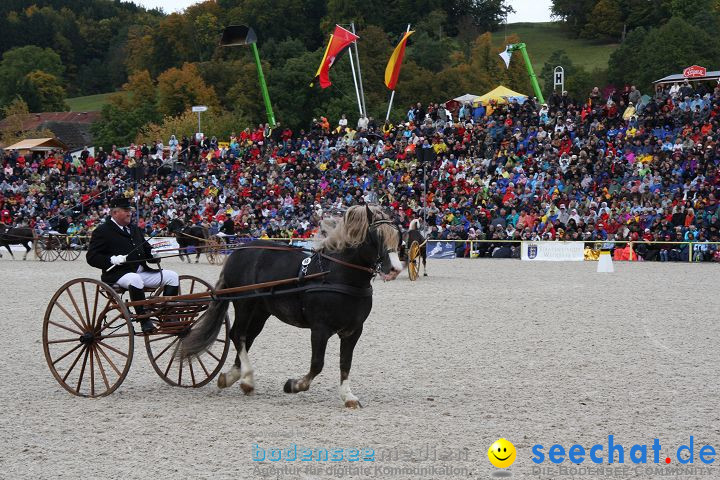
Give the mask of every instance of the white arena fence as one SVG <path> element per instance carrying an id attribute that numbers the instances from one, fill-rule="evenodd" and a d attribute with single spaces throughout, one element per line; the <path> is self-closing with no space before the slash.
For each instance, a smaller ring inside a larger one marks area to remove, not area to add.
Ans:
<path id="1" fill-rule="evenodd" d="M 687 262 L 699 261 L 697 252 L 705 253 L 709 251 L 720 250 L 720 242 L 672 242 L 666 241 L 638 242 L 614 240 L 610 241 L 539 241 L 505 240 L 437 240 L 427 239 L 427 255 L 429 259 L 454 259 L 459 257 L 457 251 L 461 248 L 465 251 L 469 246 L 470 258 L 479 258 L 478 254 L 483 244 L 494 244 L 493 250 L 498 245 L 520 247 L 519 259 L 526 261 L 578 261 L 597 260 L 597 258 L 588 258 L 586 250 L 590 249 L 596 251 L 623 248 L 629 244 L 631 251 L 635 252 L 637 245 L 644 245 L 648 246 L 657 245 L 664 245 L 674 249 L 673 245 L 687 246 Z M 157 250 L 162 250 L 168 254 L 172 254 L 171 250 L 179 248 L 177 241 L 174 237 L 152 237 L 148 242 Z M 313 248 L 313 241 L 305 238 L 270 238 L 269 240 L 284 242 L 297 246 L 308 248 Z M 248 237 L 233 238 L 233 243 L 245 243 L 257 239 Z M 25 252 L 23 245 L 12 245 L 11 249 L 15 252 Z M 518 258 L 515 250 L 515 255 L 501 258 Z"/>
<path id="2" fill-rule="evenodd" d="M 491 244 L 495 246 L 486 246 L 485 250 L 493 248 L 513 247 L 513 255 L 498 258 L 514 258 L 526 261 L 596 261 L 600 251 L 606 251 L 629 246 L 628 257 L 632 258 L 637 256 L 637 249 L 638 245 L 651 246 L 659 246 L 659 249 L 687 248 L 685 255 L 688 262 L 699 261 L 703 258 L 705 253 L 720 250 L 720 242 L 688 242 L 654 241 L 650 242 L 640 241 L 615 240 L 577 241 L 539 241 L 491 239 L 487 240 L 437 240 L 427 239 L 427 257 L 434 259 L 456 259 L 460 248 L 467 250 L 469 246 L 470 258 L 478 258 L 483 244 Z M 519 256 L 515 249 L 520 248 Z"/>

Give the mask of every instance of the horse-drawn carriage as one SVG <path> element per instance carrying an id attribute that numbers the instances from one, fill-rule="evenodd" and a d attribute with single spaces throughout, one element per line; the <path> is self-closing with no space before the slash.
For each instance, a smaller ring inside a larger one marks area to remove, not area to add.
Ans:
<path id="1" fill-rule="evenodd" d="M 427 240 L 421 232 L 419 227 L 421 223 L 416 219 L 411 222 L 405 238 L 403 253 L 407 263 L 408 273 L 410 281 L 416 281 L 420 273 L 421 261 L 424 271 L 424 276 L 427 276 L 426 269 L 426 248 Z"/>
<path id="2" fill-rule="evenodd" d="M 355 408 L 361 405 L 350 389 L 349 376 L 353 350 L 372 307 L 372 280 L 379 271 L 386 279 L 394 279 L 402 268 L 395 251 L 400 242 L 396 227 L 378 208 L 350 207 L 345 217 L 323 242 L 318 251 L 260 240 L 237 248 L 225 264 L 215 288 L 201 279 L 186 275 L 180 276 L 179 295 L 163 297 L 158 289 L 149 299 L 134 302 L 123 300 L 123 291 L 94 279 L 82 278 L 69 281 L 54 294 L 46 310 L 43 326 L 43 345 L 47 363 L 54 377 L 67 391 L 78 396 L 99 397 L 112 393 L 126 378 L 132 360 L 136 335 L 132 322 L 153 317 L 157 329 L 142 336 L 151 364 L 160 377 L 172 386 L 197 387 L 207 384 L 219 373 L 228 354 L 231 339 L 237 352 L 233 367 L 218 378 L 218 386 L 225 389 L 238 380 L 246 395 L 254 390 L 253 370 L 247 353 L 270 314 L 293 326 L 311 329 L 312 357 L 310 372 L 301 378 L 288 380 L 283 390 L 287 393 L 305 392 L 322 368 L 327 341 L 334 333 L 340 336 L 341 397 L 346 407 Z M 227 314 L 230 301 L 235 309 L 235 322 L 231 330 Z M 144 306 L 142 314 L 131 314 L 129 307 Z"/>
<path id="3" fill-rule="evenodd" d="M 33 242 L 34 251 L 37 258 L 41 261 L 49 262 L 57 260 L 59 258 L 65 261 L 74 261 L 79 257 L 82 251 L 87 250 L 89 236 L 79 235 L 71 235 L 55 233 L 48 233 L 35 236 Z"/>
<path id="4" fill-rule="evenodd" d="M 179 255 L 182 262 L 186 257 L 189 264 L 191 260 L 189 255 L 195 254 L 195 263 L 199 262 L 200 255 L 204 252 L 209 263 L 215 265 L 222 265 L 225 258 L 223 251 L 226 243 L 217 235 L 210 235 L 206 227 L 195 225 L 186 226 L 181 220 L 176 218 L 172 220 L 168 226 L 168 231 L 176 238 L 179 248 Z"/>
<path id="5" fill-rule="evenodd" d="M 30 251 L 34 250 L 35 255 L 40 261 L 51 262 L 59 258 L 66 261 L 72 261 L 78 258 L 83 250 L 87 249 L 89 237 L 84 235 L 68 234 L 62 234 L 54 232 L 40 233 L 27 226 L 13 227 L 9 228 L 0 224 L 0 247 L 4 247 L 14 259 L 11 245 L 21 245 L 25 248 L 24 261 Z"/>

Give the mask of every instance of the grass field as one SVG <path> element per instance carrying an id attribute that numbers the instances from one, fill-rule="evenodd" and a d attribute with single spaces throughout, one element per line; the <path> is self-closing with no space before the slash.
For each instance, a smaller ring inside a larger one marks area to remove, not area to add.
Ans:
<path id="1" fill-rule="evenodd" d="M 567 36 L 563 28 L 559 23 L 551 22 L 547 23 L 517 23 L 501 26 L 499 30 L 493 33 L 493 43 L 499 46 L 505 45 L 505 35 L 509 36 L 513 34 L 517 35 L 521 42 L 527 43 L 527 50 L 536 72 L 540 71 L 545 62 L 555 50 L 564 50 L 575 64 L 582 66 L 591 71 L 597 68 L 605 69 L 611 53 L 617 48 L 618 44 L 610 44 L 580 39 L 574 39 Z"/>
<path id="2" fill-rule="evenodd" d="M 108 103 L 108 100 L 112 93 L 107 93 L 103 94 L 99 94 L 81 97 L 72 98 L 65 101 L 70 106 L 70 110 L 74 112 L 100 111 L 104 104 Z"/>

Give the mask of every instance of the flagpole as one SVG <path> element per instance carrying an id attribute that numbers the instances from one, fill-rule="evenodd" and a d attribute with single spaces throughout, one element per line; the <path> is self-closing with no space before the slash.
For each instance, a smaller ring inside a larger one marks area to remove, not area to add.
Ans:
<path id="1" fill-rule="evenodd" d="M 394 98 L 395 93 L 395 89 L 393 89 L 391 93 L 391 97 L 389 103 L 388 112 L 387 110 L 386 118 L 385 122 L 387 123 L 388 122 Z M 406 31 L 406 33 L 410 31 L 410 28 L 411 24 L 408 24 Z"/>
<path id="2" fill-rule="evenodd" d="M 363 112 L 362 105 L 360 99 L 360 95 L 358 87 L 358 83 L 357 81 L 352 52 L 351 48 L 349 52 L 348 52 L 350 60 L 352 73 L 357 100 L 360 113 L 360 116 L 363 117 Z"/>
<path id="3" fill-rule="evenodd" d="M 361 99 L 362 99 L 361 116 L 367 117 L 366 107 L 361 73 L 359 55 L 357 45 L 357 40 L 354 43 L 354 48 L 357 61 L 357 73 Z M 356 35 L 355 27 L 353 22 L 350 24 L 351 28 L 351 32 Z"/>
<path id="4" fill-rule="evenodd" d="M 391 93 L 391 95 L 385 121 L 387 123 L 389 119 L 389 117 L 394 99 L 395 91 L 394 89 Z"/>

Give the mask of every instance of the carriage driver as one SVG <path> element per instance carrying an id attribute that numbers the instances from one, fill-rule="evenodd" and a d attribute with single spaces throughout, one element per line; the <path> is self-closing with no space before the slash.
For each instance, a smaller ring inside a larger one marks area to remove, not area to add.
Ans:
<path id="1" fill-rule="evenodd" d="M 144 287 L 156 288 L 163 285 L 163 296 L 177 295 L 179 290 L 179 278 L 175 271 L 150 268 L 147 263 L 159 264 L 160 260 L 153 257 L 150 244 L 146 241 L 142 232 L 137 226 L 131 223 L 132 209 L 126 197 L 117 197 L 110 201 L 110 217 L 93 231 L 86 257 L 88 264 L 102 270 L 102 282 L 128 290 L 132 302 L 145 300 Z M 140 320 L 142 332 L 149 333 L 154 329 L 153 322 L 149 317 Z M 145 311 L 143 306 L 135 306 L 135 312 L 139 315 L 144 315 Z"/>

